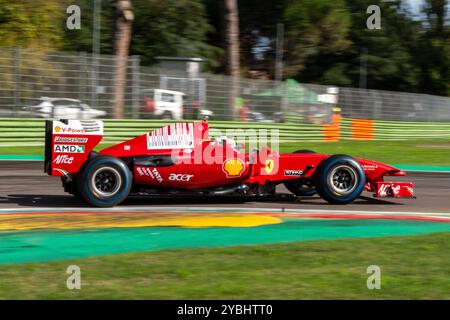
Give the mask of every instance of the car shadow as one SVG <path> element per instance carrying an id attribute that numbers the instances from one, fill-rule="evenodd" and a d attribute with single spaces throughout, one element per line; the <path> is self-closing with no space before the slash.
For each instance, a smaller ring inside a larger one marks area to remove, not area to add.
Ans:
<path id="1" fill-rule="evenodd" d="M 394 202 L 382 199 L 379 199 L 365 196 L 361 196 L 350 204 L 342 205 L 329 203 L 321 199 L 320 197 L 315 196 L 313 197 L 302 197 L 297 199 L 298 203 L 311 205 L 330 206 L 338 207 L 343 209 L 347 206 L 362 205 L 403 205 L 403 203 Z"/>
<path id="2" fill-rule="evenodd" d="M 308 197 L 296 198 L 289 194 L 276 194 L 278 195 L 255 196 L 238 196 L 234 195 L 208 196 L 200 195 L 196 196 L 168 195 L 161 195 L 131 196 L 124 201 L 121 205 L 126 206 L 147 206 L 158 205 L 162 206 L 181 205 L 201 205 L 244 204 L 248 202 L 261 202 L 259 203 L 269 202 L 273 204 L 298 204 L 320 206 L 337 206 L 328 203 L 318 197 Z M 53 195 L 31 194 L 12 194 L 0 198 L 0 207 L 4 207 L 5 204 L 14 204 L 21 207 L 37 207 L 60 208 L 85 208 L 90 207 L 84 201 L 74 196 L 68 195 Z M 404 204 L 368 197 L 362 196 L 349 205 L 402 205 Z M 344 209 L 339 204 L 338 207 Z"/>

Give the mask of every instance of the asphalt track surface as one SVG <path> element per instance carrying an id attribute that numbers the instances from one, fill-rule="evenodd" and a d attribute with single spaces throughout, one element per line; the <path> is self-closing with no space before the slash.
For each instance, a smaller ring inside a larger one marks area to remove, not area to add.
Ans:
<path id="1" fill-rule="evenodd" d="M 289 209 L 317 211 L 322 210 L 326 211 L 337 210 L 351 212 L 363 211 L 384 212 L 412 212 L 435 213 L 450 213 L 450 174 L 440 173 L 415 173 L 411 172 L 405 177 L 391 177 L 398 181 L 412 181 L 415 185 L 416 199 L 388 199 L 384 200 L 372 198 L 371 194 L 364 192 L 360 198 L 353 203 L 344 206 L 340 205 L 330 205 L 318 197 L 311 197 L 294 200 L 290 199 L 266 199 L 262 201 L 237 197 L 216 197 L 212 198 L 198 197 L 193 198 L 153 197 L 131 197 L 120 206 L 124 208 L 148 207 L 149 211 L 156 206 L 160 209 L 164 207 L 186 209 L 190 207 L 221 208 L 242 208 Z M 51 208 L 55 209 L 74 208 L 87 208 L 86 204 L 63 191 L 60 179 L 43 174 L 43 162 L 21 162 L 1 161 L 0 166 L 0 209 L 28 209 Z M 289 193 L 282 185 L 276 190 L 281 193 Z"/>

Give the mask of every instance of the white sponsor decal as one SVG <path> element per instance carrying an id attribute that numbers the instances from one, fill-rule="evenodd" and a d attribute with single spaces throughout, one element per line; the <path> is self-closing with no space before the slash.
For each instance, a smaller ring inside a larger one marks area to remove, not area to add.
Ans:
<path id="1" fill-rule="evenodd" d="M 410 193 L 412 196 L 414 193 L 414 192 L 413 188 L 406 186 L 406 188 Z"/>
<path id="2" fill-rule="evenodd" d="M 187 149 L 192 148 L 194 144 L 194 140 L 193 123 L 175 123 L 148 133 L 147 134 L 147 147 L 149 150 L 164 149 L 169 149 L 173 148 L 180 149 Z"/>
<path id="3" fill-rule="evenodd" d="M 379 195 L 382 196 L 386 196 L 389 189 L 390 189 L 390 185 L 384 184 L 382 184 L 379 190 Z"/>
<path id="4" fill-rule="evenodd" d="M 68 120 L 67 124 L 60 121 L 53 121 L 53 134 L 63 134 L 74 135 L 78 134 L 101 135 L 103 134 L 103 122 L 98 120 L 86 120 L 82 121 L 78 120 Z"/>
<path id="5" fill-rule="evenodd" d="M 74 159 L 74 157 L 73 156 L 63 155 L 58 155 L 53 161 L 53 163 L 58 164 L 72 164 Z"/>
<path id="6" fill-rule="evenodd" d="M 193 176 L 194 175 L 182 174 L 176 174 L 172 173 L 171 175 L 170 173 L 169 180 L 171 181 L 188 182 L 190 181 Z"/>
<path id="7" fill-rule="evenodd" d="M 142 176 L 147 176 L 153 178 L 151 179 L 155 179 L 155 178 L 150 168 L 144 167 L 137 167 L 136 169 L 139 175 Z"/>
<path id="8" fill-rule="evenodd" d="M 389 192 L 392 192 L 392 195 L 398 195 L 400 192 L 401 187 L 402 186 L 398 185 L 394 187 L 393 188 L 391 184 L 382 184 L 380 188 L 379 195 L 382 196 L 387 196 Z"/>
<path id="9" fill-rule="evenodd" d="M 284 170 L 284 175 L 287 176 L 299 176 L 303 175 L 304 171 L 302 170 Z"/>
<path id="10" fill-rule="evenodd" d="M 71 137 L 63 137 L 57 136 L 54 141 L 56 142 L 71 143 L 87 143 L 88 139 L 89 138 Z"/>
<path id="11" fill-rule="evenodd" d="M 163 181 L 163 179 L 157 169 L 155 167 L 152 171 L 150 168 L 146 167 L 136 167 L 136 170 L 140 176 L 147 176 L 151 178 L 152 179 L 156 180 L 160 183 L 164 182 Z"/>
<path id="12" fill-rule="evenodd" d="M 162 183 L 163 181 L 163 179 L 160 174 L 156 168 L 155 167 L 152 171 L 156 179 L 159 183 Z"/>
<path id="13" fill-rule="evenodd" d="M 54 147 L 54 152 L 57 153 L 85 153 L 85 146 L 83 145 L 67 145 L 55 144 Z"/>

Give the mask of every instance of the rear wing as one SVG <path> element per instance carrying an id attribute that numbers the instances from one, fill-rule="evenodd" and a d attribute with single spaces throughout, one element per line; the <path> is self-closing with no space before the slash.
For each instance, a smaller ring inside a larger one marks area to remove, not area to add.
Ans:
<path id="1" fill-rule="evenodd" d="M 52 176 L 65 176 L 69 177 L 78 172 L 80 168 L 87 159 L 92 150 L 99 144 L 103 137 L 103 122 L 99 120 L 47 120 L 45 128 L 45 149 L 44 172 Z"/>

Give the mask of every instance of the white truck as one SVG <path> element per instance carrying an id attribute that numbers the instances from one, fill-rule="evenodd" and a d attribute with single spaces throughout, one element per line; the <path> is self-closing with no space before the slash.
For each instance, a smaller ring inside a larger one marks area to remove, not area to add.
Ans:
<path id="1" fill-rule="evenodd" d="M 183 92 L 161 89 L 146 89 L 141 91 L 141 104 L 140 113 L 142 118 L 155 118 L 166 119 L 181 120 L 186 117 L 197 118 L 201 118 L 206 116 L 211 117 L 214 113 L 209 110 L 201 109 L 197 102 L 193 102 L 191 106 L 186 105 L 185 99 L 185 95 Z M 193 110 L 197 106 L 198 106 L 197 110 Z"/>

